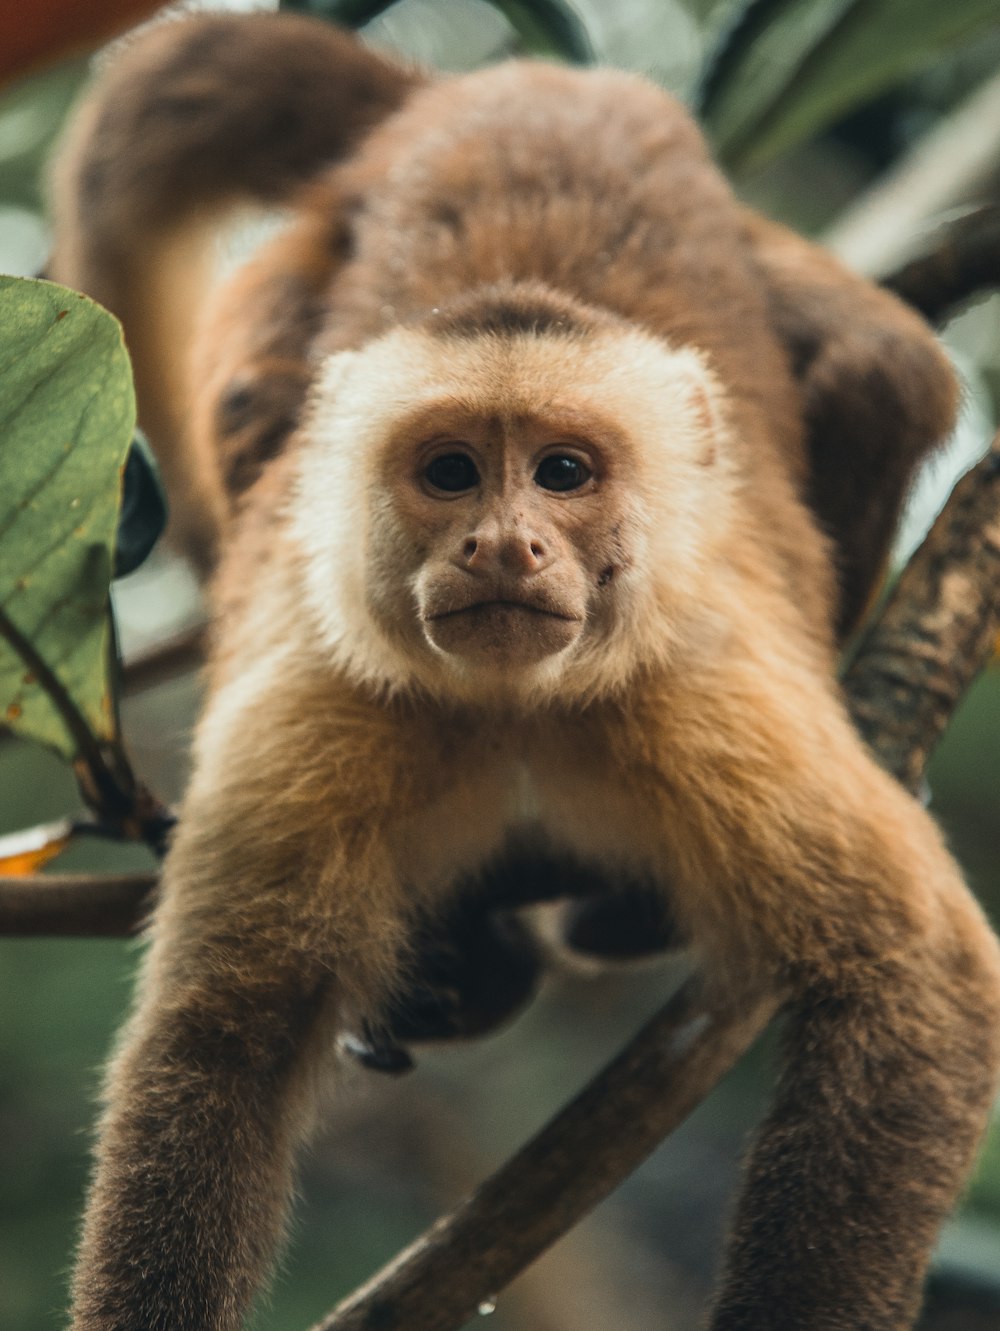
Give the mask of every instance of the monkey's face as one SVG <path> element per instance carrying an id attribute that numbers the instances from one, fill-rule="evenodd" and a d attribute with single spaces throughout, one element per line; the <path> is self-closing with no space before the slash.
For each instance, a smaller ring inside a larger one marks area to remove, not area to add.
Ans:
<path id="1" fill-rule="evenodd" d="M 547 659 L 570 654 L 600 617 L 612 579 L 627 570 L 631 558 L 624 532 L 630 521 L 627 489 L 617 479 L 629 466 L 629 443 L 608 423 L 589 413 L 535 403 L 527 410 L 485 410 L 445 395 L 401 421 L 382 457 L 383 503 L 376 543 L 392 550 L 407 568 L 406 586 L 416 613 L 411 622 L 434 653 L 466 672 L 506 674 L 532 668 Z M 374 604 L 398 623 L 407 619 L 391 582 L 383 577 L 373 584 Z"/>
<path id="2" fill-rule="evenodd" d="M 589 696 L 620 683 L 637 665 L 668 652 L 679 615 L 696 594 L 703 557 L 727 511 L 728 470 L 721 456 L 711 378 L 694 352 L 673 352 L 644 335 L 602 329 L 584 334 L 453 337 L 401 329 L 357 352 L 333 357 L 322 379 L 301 461 L 291 526 L 303 555 L 308 601 L 319 618 L 322 639 L 353 674 L 393 689 L 416 683 L 459 699 Z"/>

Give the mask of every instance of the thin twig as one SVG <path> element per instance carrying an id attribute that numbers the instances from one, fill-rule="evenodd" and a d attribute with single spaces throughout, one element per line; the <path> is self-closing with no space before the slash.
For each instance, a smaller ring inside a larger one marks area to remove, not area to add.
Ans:
<path id="1" fill-rule="evenodd" d="M 166 806 L 135 777 L 116 722 L 108 739 L 102 740 L 94 731 L 63 683 L 31 641 L 0 607 L 0 635 L 20 658 L 59 715 L 76 750 L 72 764 L 81 794 L 88 806 L 103 825 L 120 827 L 122 839 L 144 841 L 159 854 L 164 853 L 167 835 L 175 820 Z"/>
<path id="2" fill-rule="evenodd" d="M 103 780 L 111 781 L 112 777 L 99 741 L 65 686 L 30 640 L 0 606 L 0 637 L 5 639 L 35 679 L 57 712 L 71 739 L 79 757 L 96 774 L 100 773 Z"/>
<path id="3" fill-rule="evenodd" d="M 955 308 L 983 293 L 1000 288 L 1000 205 L 992 204 L 974 209 L 953 220 L 937 232 L 928 251 L 884 278 L 882 284 L 902 298 L 932 323 L 942 324 Z"/>
<path id="4" fill-rule="evenodd" d="M 7 936 L 128 937 L 138 933 L 152 910 L 158 877 L 149 873 L 113 876 L 77 875 L 45 875 L 18 877 L 0 877 L 0 934 Z"/>
<path id="5" fill-rule="evenodd" d="M 204 624 L 198 624 L 166 639 L 141 652 L 130 655 L 123 664 L 122 689 L 124 696 L 132 696 L 199 668 L 205 659 L 208 631 Z"/>

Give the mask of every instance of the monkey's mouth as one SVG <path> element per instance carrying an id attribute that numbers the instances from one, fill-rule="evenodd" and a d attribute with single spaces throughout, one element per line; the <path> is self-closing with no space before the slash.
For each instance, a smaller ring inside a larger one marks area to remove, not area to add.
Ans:
<path id="1" fill-rule="evenodd" d="M 580 617 L 551 606 L 531 602 L 505 598 L 490 598 L 475 601 L 455 607 L 433 612 L 426 615 L 426 621 L 435 623 L 461 616 L 480 617 L 484 618 L 503 617 L 513 612 L 522 612 L 531 615 L 573 623 L 580 622 Z"/>
<path id="2" fill-rule="evenodd" d="M 452 604 L 445 602 L 425 613 L 424 630 L 430 642 L 440 651 L 492 669 L 524 667 L 565 650 L 577 640 L 582 629 L 582 619 L 561 606 L 534 599 L 530 600 L 495 596 Z"/>

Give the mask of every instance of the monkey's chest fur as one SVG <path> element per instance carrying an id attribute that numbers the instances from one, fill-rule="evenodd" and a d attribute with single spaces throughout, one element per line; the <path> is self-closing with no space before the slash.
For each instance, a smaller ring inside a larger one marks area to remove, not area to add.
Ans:
<path id="1" fill-rule="evenodd" d="M 361 1060 L 382 1070 L 398 1070 L 409 1062 L 396 1043 L 478 1035 L 504 1022 L 532 997 L 554 951 L 566 951 L 599 961 L 630 961 L 684 946 L 685 940 L 668 906 L 660 848 L 653 852 L 642 809 L 628 808 L 628 793 L 621 792 L 622 810 L 608 808 L 620 799 L 589 780 L 586 765 L 569 779 L 562 761 L 552 766 L 564 768 L 560 781 L 524 763 L 498 764 L 483 781 L 465 783 L 421 821 L 436 824 L 444 835 L 407 828 L 412 868 L 425 892 L 433 883 L 434 908 L 421 913 L 406 981 L 395 997 L 382 1028 L 368 1030 Z M 549 904 L 543 928 L 528 907 Z M 442 887 L 448 904 L 443 913 L 439 905 Z"/>

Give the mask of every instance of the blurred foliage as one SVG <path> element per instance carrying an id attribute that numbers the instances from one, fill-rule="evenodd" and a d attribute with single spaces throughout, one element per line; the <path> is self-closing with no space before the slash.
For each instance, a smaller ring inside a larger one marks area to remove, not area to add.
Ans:
<path id="1" fill-rule="evenodd" d="M 737 180 L 780 216 L 820 227 L 859 189 L 1000 66 L 1000 13 L 994 0 L 823 0 L 544 0 L 296 0 L 298 9 L 339 14 L 377 39 L 444 68 L 461 68 L 520 48 L 582 60 L 586 53 L 653 72 L 684 96 L 701 83 L 710 127 Z M 659 1000 L 663 976 L 649 972 L 555 986 L 515 1027 L 485 1044 L 428 1056 L 412 1083 L 384 1083 L 359 1075 L 354 1097 L 370 1092 L 378 1102 L 362 1133 L 348 1116 L 310 1155 L 290 1259 L 260 1326 L 300 1331 L 460 1194 L 467 1181 L 447 1171 L 463 1155 L 469 1178 L 485 1172 L 569 1095 Z M 23 1331 L 53 1331 L 63 1324 L 64 1287 L 87 1169 L 86 1158 L 101 1065 L 126 1006 L 138 948 L 118 942 L 0 940 L 0 996 L 8 1016 L 0 1026 L 0 1325 Z M 575 1284 L 602 1286 L 621 1275 L 619 1318 L 575 1306 L 567 1286 L 564 1316 L 530 1316 L 504 1296 L 490 1329 L 648 1327 L 669 1307 L 675 1331 L 693 1327 L 722 1231 L 721 1214 L 735 1175 L 735 1149 L 767 1093 L 770 1044 L 765 1044 L 598 1214 L 588 1261 L 577 1260 Z M 991 671 L 972 689 L 931 767 L 934 807 L 974 887 L 1000 922 L 996 827 L 1000 821 L 1000 675 Z M 42 164 L 85 71 L 78 61 L 25 81 L 0 96 L 0 266 L 31 273 L 44 259 Z M 186 679 L 126 703 L 124 719 L 140 773 L 166 793 L 180 789 L 196 685 Z M 51 753 L 19 743 L 0 744 L 0 832 L 71 812 L 77 807 L 73 776 Z M 994 1125 L 963 1219 L 950 1226 L 943 1247 L 946 1263 L 988 1272 L 1000 1247 L 1000 1125 Z M 1000 301 L 966 315 L 956 334 L 974 373 L 994 372 L 1000 361 Z M 87 843 L 70 850 L 61 868 L 147 869 L 147 851 Z M 644 1318 L 630 1312 L 638 1288 L 651 1290 L 660 1313 Z M 623 1271 L 613 1269 L 610 1223 L 629 1251 Z M 436 1150 L 412 1139 L 414 1122 L 441 1139 Z M 138 590 L 129 598 L 148 617 L 155 594 Z M 123 586 L 159 587 L 146 568 Z"/>
<path id="2" fill-rule="evenodd" d="M 44 180 L 40 166 L 45 160 L 87 73 L 87 61 L 74 60 L 19 83 L 0 94 L 0 203 L 38 210 L 42 204 Z"/>
<path id="3" fill-rule="evenodd" d="M 490 0 L 505 17 L 520 37 L 528 51 L 541 55 L 558 55 L 567 60 L 583 64 L 592 60 L 594 53 L 586 29 L 580 22 L 572 8 L 555 0 Z"/>
<path id="4" fill-rule="evenodd" d="M 594 56 L 586 28 L 572 7 L 557 0 L 488 0 L 507 20 L 527 51 L 537 55 L 557 56 L 579 63 L 588 63 Z M 281 0 L 279 7 L 324 17 L 352 27 L 362 27 L 394 6 L 399 0 Z"/>
<path id="5" fill-rule="evenodd" d="M 1000 20 L 995 0 L 845 0 L 756 0 L 744 10 L 743 19 L 730 30 L 706 82 L 700 111 L 722 162 L 731 170 L 759 166 L 830 125 L 860 104 L 929 65 L 955 47 L 996 31 Z"/>

